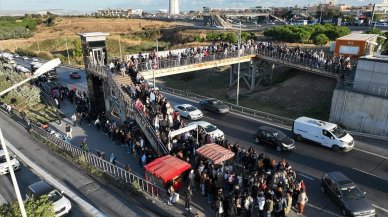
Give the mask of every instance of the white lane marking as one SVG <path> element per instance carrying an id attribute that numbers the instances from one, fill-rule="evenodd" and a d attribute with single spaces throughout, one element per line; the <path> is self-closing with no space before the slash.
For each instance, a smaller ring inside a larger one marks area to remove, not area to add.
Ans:
<path id="1" fill-rule="evenodd" d="M 372 206 L 387 213 L 388 213 L 388 209 L 386 209 L 375 204 L 372 204 Z"/>
<path id="2" fill-rule="evenodd" d="M 361 149 L 357 148 L 352 148 L 355 150 L 366 153 L 372 155 L 382 158 L 388 160 L 388 157 L 386 156 L 381 155 L 371 152 Z"/>
<path id="3" fill-rule="evenodd" d="M 341 216 L 343 215 L 339 215 L 327 210 L 325 210 L 321 208 L 311 204 L 312 203 L 307 203 L 306 206 L 311 207 L 318 210 L 322 212 L 324 212 L 333 216 Z"/>
<path id="4" fill-rule="evenodd" d="M 385 180 L 385 179 L 379 176 L 373 174 L 369 172 L 361 170 L 362 169 L 352 168 L 353 169 L 368 175 L 375 177 L 380 179 Z"/>
<path id="5" fill-rule="evenodd" d="M 312 181 L 315 179 L 311 177 L 302 173 L 299 173 L 298 175 L 308 179 Z"/>
<path id="6" fill-rule="evenodd" d="M 238 113 L 230 111 L 229 113 L 251 120 L 258 122 L 267 124 L 271 126 L 277 127 L 282 129 L 291 130 L 292 128 L 290 127 L 279 125 L 272 123 L 256 118 L 248 116 Z M 356 148 L 352 148 L 355 150 L 362 152 L 378 157 L 388 160 L 388 157 L 371 152 L 362 149 Z M 198 103 L 198 101 L 191 99 L 187 98 L 183 98 L 185 97 L 179 95 L 175 95 L 171 93 L 166 93 L 168 92 L 160 91 L 163 92 L 165 94 L 169 95 L 189 101 L 196 103 Z"/>

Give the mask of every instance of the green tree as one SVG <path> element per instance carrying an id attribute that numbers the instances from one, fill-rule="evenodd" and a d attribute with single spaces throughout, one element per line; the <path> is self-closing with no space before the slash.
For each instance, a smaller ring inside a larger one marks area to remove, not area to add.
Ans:
<path id="1" fill-rule="evenodd" d="M 321 45 L 319 46 L 325 45 L 329 42 L 329 38 L 324 34 L 319 34 L 315 36 L 313 40 L 313 43 L 316 45 Z"/>
<path id="2" fill-rule="evenodd" d="M 35 198 L 31 198 L 25 201 L 24 202 L 25 207 L 27 216 L 30 217 L 53 217 L 55 216 L 52 202 L 49 200 L 47 196 L 41 196 L 43 197 Z M 0 206 L 0 217 L 10 217 L 21 216 L 21 214 L 19 206 L 17 201 L 10 203 L 5 203 L 1 205 Z"/>
<path id="3" fill-rule="evenodd" d="M 227 35 L 228 37 L 228 41 L 232 43 L 237 43 L 238 42 L 238 38 L 237 34 L 233 32 L 229 32 Z"/>
<path id="4" fill-rule="evenodd" d="M 83 56 L 83 51 L 81 41 L 80 39 L 77 39 L 72 42 L 73 46 L 72 55 L 77 58 L 79 58 Z"/>

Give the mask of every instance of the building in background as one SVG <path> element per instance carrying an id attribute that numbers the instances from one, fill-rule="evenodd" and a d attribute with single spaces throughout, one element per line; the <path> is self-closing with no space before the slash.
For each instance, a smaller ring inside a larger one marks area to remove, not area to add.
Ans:
<path id="1" fill-rule="evenodd" d="M 96 15 L 98 16 L 102 16 L 119 17 L 127 17 L 138 16 L 142 16 L 143 12 L 143 10 L 141 9 L 113 9 L 107 8 L 109 9 L 101 9 L 96 12 Z"/>
<path id="2" fill-rule="evenodd" d="M 169 14 L 179 14 L 179 0 L 169 0 Z"/>

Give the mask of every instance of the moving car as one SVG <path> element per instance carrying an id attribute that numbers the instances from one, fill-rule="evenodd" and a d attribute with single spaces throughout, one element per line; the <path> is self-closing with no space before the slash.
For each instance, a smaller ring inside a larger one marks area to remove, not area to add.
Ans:
<path id="1" fill-rule="evenodd" d="M 219 113 L 221 114 L 226 113 L 229 111 L 229 107 L 223 103 L 219 100 L 214 98 L 210 98 L 208 99 L 204 99 L 199 102 L 200 108 L 203 109 L 209 110 L 214 112 Z"/>
<path id="2" fill-rule="evenodd" d="M 273 146 L 275 146 L 277 151 L 290 150 L 295 148 L 295 143 L 293 139 L 289 137 L 281 131 L 275 128 L 267 126 L 260 126 L 257 130 L 254 135 L 254 139 L 256 143 L 263 142 L 267 143 Z"/>
<path id="3" fill-rule="evenodd" d="M 375 210 L 372 205 L 370 201 L 365 197 L 365 192 L 363 192 L 346 176 L 342 173 L 337 171 L 327 173 L 322 177 L 321 182 L 321 188 L 322 192 L 325 192 L 332 196 L 336 202 L 340 205 L 342 210 L 342 214 L 346 216 L 353 216 L 351 217 L 359 216 L 368 217 L 375 216 Z"/>
<path id="4" fill-rule="evenodd" d="M 294 121 L 293 128 L 292 130 L 296 138 L 296 140 L 300 141 L 304 139 L 320 144 L 326 147 L 331 148 L 335 151 L 350 151 L 354 146 L 354 141 L 353 137 L 348 134 L 347 132 L 337 125 L 332 123 L 327 122 L 306 117 L 300 117 Z"/>
<path id="5" fill-rule="evenodd" d="M 4 150 L 0 150 L 0 175 L 7 174 L 9 173 L 9 170 L 7 162 L 5 157 Z M 14 170 L 18 170 L 20 168 L 20 164 L 18 160 L 15 157 L 15 156 L 10 155 L 10 162 Z"/>
<path id="6" fill-rule="evenodd" d="M 47 195 L 48 197 L 53 203 L 55 215 L 57 217 L 63 216 L 67 214 L 71 211 L 72 206 L 70 200 L 63 195 L 63 192 L 60 192 L 45 181 L 41 181 L 37 182 L 28 186 L 26 196 L 27 200 L 29 198 L 37 198 L 43 195 Z"/>
<path id="7" fill-rule="evenodd" d="M 81 78 L 81 76 L 79 72 L 73 71 L 75 72 L 70 72 L 69 75 L 70 78 L 73 79 L 77 79 Z"/>
<path id="8" fill-rule="evenodd" d="M 224 139 L 224 135 L 223 131 L 219 130 L 216 126 L 208 122 L 204 121 L 195 121 L 197 122 L 192 122 L 187 125 L 197 124 L 199 129 L 198 129 L 200 133 L 205 133 L 210 135 L 214 135 L 215 137 L 223 140 Z"/>
<path id="9" fill-rule="evenodd" d="M 186 118 L 190 120 L 197 120 L 202 118 L 203 117 L 203 113 L 200 110 L 193 106 L 189 104 L 179 104 L 181 105 L 176 105 L 174 106 L 174 110 L 178 112 L 180 115 L 181 116 Z"/>

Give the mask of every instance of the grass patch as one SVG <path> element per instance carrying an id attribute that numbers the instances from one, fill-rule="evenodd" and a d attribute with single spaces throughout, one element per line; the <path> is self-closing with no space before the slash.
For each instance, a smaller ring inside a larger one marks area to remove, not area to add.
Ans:
<path id="1" fill-rule="evenodd" d="M 58 119 L 57 114 L 56 108 L 54 108 L 54 107 L 42 104 L 39 104 L 26 111 L 27 117 L 29 117 L 31 120 L 36 121 L 42 123 L 47 123 L 55 121 Z"/>

